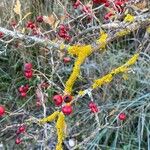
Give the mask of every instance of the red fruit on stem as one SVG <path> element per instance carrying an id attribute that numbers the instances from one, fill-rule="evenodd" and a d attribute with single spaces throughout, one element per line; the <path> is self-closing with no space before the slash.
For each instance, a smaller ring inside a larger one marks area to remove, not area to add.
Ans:
<path id="1" fill-rule="evenodd" d="M 18 88 L 18 91 L 21 93 L 27 92 L 29 88 L 29 85 L 27 83 L 25 86 L 23 85 Z"/>
<path id="2" fill-rule="evenodd" d="M 124 2 L 123 2 L 119 0 L 117 0 L 116 2 L 115 0 L 115 5 L 121 6 L 124 5 Z"/>
<path id="3" fill-rule="evenodd" d="M 16 138 L 15 143 L 17 144 L 19 144 L 23 141 L 19 138 Z"/>
<path id="4" fill-rule="evenodd" d="M 126 114 L 124 113 L 120 113 L 118 117 L 120 121 L 121 120 L 122 121 L 126 119 Z"/>
<path id="5" fill-rule="evenodd" d="M 58 34 L 61 38 L 65 38 L 67 36 L 67 32 L 62 30 L 58 32 Z"/>
<path id="6" fill-rule="evenodd" d="M 63 60 L 64 63 L 69 63 L 71 60 L 71 58 L 69 57 L 64 57 Z"/>
<path id="7" fill-rule="evenodd" d="M 62 107 L 62 112 L 66 115 L 70 115 L 72 113 L 73 109 L 71 105 L 66 105 Z"/>
<path id="8" fill-rule="evenodd" d="M 36 21 L 40 23 L 43 22 L 43 16 L 37 16 L 36 20 L 38 20 Z"/>
<path id="9" fill-rule="evenodd" d="M 23 125 L 19 127 L 18 130 L 19 133 L 25 132 L 26 129 L 24 125 Z"/>
<path id="10" fill-rule="evenodd" d="M 105 4 L 105 7 L 109 7 L 110 5 L 109 1 L 108 3 L 107 1 Z"/>
<path id="11" fill-rule="evenodd" d="M 66 26 L 63 24 L 62 23 L 59 27 L 59 30 L 64 31 L 66 30 Z"/>
<path id="12" fill-rule="evenodd" d="M 91 9 L 87 6 L 83 6 L 82 11 L 86 13 L 91 13 Z"/>
<path id="13" fill-rule="evenodd" d="M 29 85 L 27 83 L 24 87 L 24 92 L 27 92 L 29 89 Z"/>
<path id="14" fill-rule="evenodd" d="M 0 32 L 0 38 L 3 38 L 4 34 L 3 32 Z"/>
<path id="15" fill-rule="evenodd" d="M 20 93 L 24 92 L 24 86 L 23 85 L 19 87 L 18 90 Z"/>
<path id="16" fill-rule="evenodd" d="M 53 95 L 53 100 L 56 106 L 61 106 L 63 101 L 63 99 L 61 95 L 55 95 L 54 97 Z"/>
<path id="17" fill-rule="evenodd" d="M 2 117 L 5 113 L 5 108 L 4 107 L 0 105 L 0 117 Z"/>
<path id="18" fill-rule="evenodd" d="M 26 97 L 27 96 L 26 92 L 21 92 L 20 96 L 21 94 L 21 97 Z"/>
<path id="19" fill-rule="evenodd" d="M 92 113 L 95 113 L 99 111 L 98 107 L 95 103 L 91 101 L 88 106 L 89 106 L 90 109 Z"/>
<path id="20" fill-rule="evenodd" d="M 114 14 L 110 12 L 108 13 L 107 13 L 104 17 L 105 20 L 109 20 L 111 16 L 115 15 Z"/>
<path id="21" fill-rule="evenodd" d="M 71 95 L 66 95 L 63 97 L 63 101 L 66 103 L 67 103 L 71 102 L 73 98 L 72 97 Z"/>
<path id="22" fill-rule="evenodd" d="M 31 21 L 27 22 L 26 27 L 29 28 L 30 28 L 30 27 L 33 23 L 34 22 Z"/>
<path id="23" fill-rule="evenodd" d="M 71 40 L 71 36 L 67 35 L 66 34 L 65 39 L 66 41 L 70 41 Z"/>
<path id="24" fill-rule="evenodd" d="M 24 66 L 24 70 L 26 71 L 30 71 L 32 68 L 32 63 L 25 63 Z"/>
<path id="25" fill-rule="evenodd" d="M 76 9 L 80 6 L 81 3 L 80 0 L 78 0 L 73 4 L 73 8 Z"/>
<path id="26" fill-rule="evenodd" d="M 97 4 L 106 3 L 108 1 L 106 0 L 93 0 L 93 3 Z"/>
<path id="27" fill-rule="evenodd" d="M 25 71 L 24 74 L 27 79 L 33 78 L 32 77 L 33 75 L 32 70 L 30 71 Z"/>

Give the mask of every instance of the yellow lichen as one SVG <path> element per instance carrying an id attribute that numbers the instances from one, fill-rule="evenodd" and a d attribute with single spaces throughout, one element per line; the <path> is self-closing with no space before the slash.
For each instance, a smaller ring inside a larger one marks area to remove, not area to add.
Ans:
<path id="1" fill-rule="evenodd" d="M 94 80 L 94 82 L 92 86 L 93 89 L 100 87 L 105 84 L 111 82 L 113 78 L 116 74 L 123 73 L 125 72 L 126 73 L 129 68 L 127 68 L 134 64 L 137 60 L 139 56 L 139 53 L 137 53 L 131 57 L 126 63 L 119 67 L 115 69 L 114 69 L 108 74 L 99 79 Z"/>
<path id="2" fill-rule="evenodd" d="M 124 64 L 128 66 L 135 64 L 135 63 L 137 60 L 139 56 L 139 53 L 135 54 Z"/>
<path id="3" fill-rule="evenodd" d="M 100 49 L 105 49 L 106 47 L 107 42 L 108 34 L 104 32 L 102 32 L 99 39 L 97 41 L 100 45 Z"/>
<path id="4" fill-rule="evenodd" d="M 80 90 L 78 93 L 79 96 L 83 96 L 85 93 L 85 91 Z"/>
<path id="5" fill-rule="evenodd" d="M 58 119 L 56 124 L 57 134 L 57 141 L 56 150 L 63 150 L 62 145 L 62 143 L 64 139 L 65 134 L 64 136 L 65 122 L 65 117 L 63 113 L 61 111 L 58 116 Z"/>
<path id="6" fill-rule="evenodd" d="M 72 54 L 74 54 L 78 56 L 75 62 L 72 73 L 69 78 L 67 82 L 66 83 L 65 89 L 65 93 L 70 94 L 71 94 L 73 86 L 76 80 L 79 76 L 80 72 L 80 67 L 81 65 L 85 60 L 92 52 L 92 48 L 91 45 L 88 45 L 84 46 L 74 46 L 69 49 L 69 52 Z"/>
<path id="7" fill-rule="evenodd" d="M 95 80 L 92 86 L 93 90 L 94 89 L 98 87 L 100 87 L 104 84 L 111 82 L 111 81 L 113 78 L 114 77 L 110 74 L 108 74 L 103 77 L 99 79 Z"/>
<path id="8" fill-rule="evenodd" d="M 130 30 L 128 29 L 124 29 L 120 31 L 115 34 L 119 37 L 122 37 L 129 34 L 130 32 Z"/>
<path id="9" fill-rule="evenodd" d="M 125 18 L 124 19 L 125 22 L 130 22 L 130 23 L 134 21 L 134 16 L 130 14 L 127 14 Z"/>
<path id="10" fill-rule="evenodd" d="M 54 113 L 47 117 L 39 120 L 40 123 L 42 124 L 53 121 L 54 120 L 55 120 L 59 113 L 59 111 L 55 111 Z"/>
<path id="11" fill-rule="evenodd" d="M 81 47 L 83 46 L 77 45 L 73 46 L 71 46 L 68 48 L 68 52 L 69 54 L 78 56 L 81 50 Z"/>

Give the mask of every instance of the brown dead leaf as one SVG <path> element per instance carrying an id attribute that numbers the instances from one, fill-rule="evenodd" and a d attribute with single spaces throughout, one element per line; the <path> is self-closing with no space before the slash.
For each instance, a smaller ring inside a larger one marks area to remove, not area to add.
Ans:
<path id="1" fill-rule="evenodd" d="M 148 4 L 146 0 L 141 0 L 141 1 L 135 4 L 134 5 L 138 8 L 142 10 L 143 9 L 147 8 Z"/>
<path id="2" fill-rule="evenodd" d="M 49 16 L 43 16 L 43 21 L 48 24 L 54 29 L 57 27 L 60 21 L 57 19 L 56 18 L 53 14 Z"/>

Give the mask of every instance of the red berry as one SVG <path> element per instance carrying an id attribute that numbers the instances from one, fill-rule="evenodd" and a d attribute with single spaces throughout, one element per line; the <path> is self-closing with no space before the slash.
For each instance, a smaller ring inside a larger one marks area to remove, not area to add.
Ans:
<path id="1" fill-rule="evenodd" d="M 18 133 L 26 132 L 25 131 L 26 129 L 24 125 L 20 126 L 18 129 Z"/>
<path id="2" fill-rule="evenodd" d="M 109 7 L 110 5 L 109 1 L 108 3 L 107 1 L 105 4 L 105 7 Z"/>
<path id="3" fill-rule="evenodd" d="M 21 92 L 20 96 L 21 94 L 21 97 L 26 97 L 27 96 L 26 92 Z"/>
<path id="4" fill-rule="evenodd" d="M 16 138 L 15 143 L 17 144 L 19 144 L 23 141 L 19 138 Z"/>
<path id="5" fill-rule="evenodd" d="M 115 5 L 121 6 L 124 5 L 124 2 L 123 2 L 119 0 L 117 0 L 116 2 L 115 0 Z"/>
<path id="6" fill-rule="evenodd" d="M 29 88 L 29 85 L 27 83 L 25 86 L 23 85 L 18 88 L 18 90 L 20 93 L 27 92 Z"/>
<path id="7" fill-rule="evenodd" d="M 33 78 L 32 77 L 33 75 L 32 70 L 30 71 L 25 71 L 24 74 L 27 79 Z"/>
<path id="8" fill-rule="evenodd" d="M 124 113 L 120 113 L 118 117 L 120 121 L 121 119 L 122 121 L 126 119 L 126 114 Z"/>
<path id="9" fill-rule="evenodd" d="M 26 27 L 29 28 L 30 28 L 30 27 L 33 23 L 34 22 L 31 21 L 27 22 Z"/>
<path id="10" fill-rule="evenodd" d="M 0 32 L 0 38 L 3 38 L 4 34 L 3 32 Z"/>
<path id="11" fill-rule="evenodd" d="M 93 0 L 93 3 L 97 4 L 106 3 L 108 1 L 106 0 Z"/>
<path id="12" fill-rule="evenodd" d="M 58 32 L 58 34 L 61 38 L 65 38 L 67 34 L 67 32 L 62 30 Z"/>
<path id="13" fill-rule="evenodd" d="M 73 8 L 76 9 L 80 6 L 81 3 L 80 0 L 78 0 L 73 4 Z"/>
<path id="14" fill-rule="evenodd" d="M 83 6 L 82 11 L 86 13 L 91 13 L 91 11 L 89 7 L 87 6 Z"/>
<path id="15" fill-rule="evenodd" d="M 66 41 L 70 41 L 71 40 L 71 36 L 67 35 L 66 34 L 65 39 Z"/>
<path id="16" fill-rule="evenodd" d="M 110 12 L 108 13 L 104 16 L 104 18 L 105 20 L 109 20 L 112 15 L 114 15 L 114 14 Z"/>
<path id="17" fill-rule="evenodd" d="M 55 95 L 54 97 L 53 95 L 53 100 L 56 106 L 61 106 L 63 101 L 63 99 L 61 95 Z"/>
<path id="18" fill-rule="evenodd" d="M 30 71 L 32 68 L 32 63 L 25 63 L 24 66 L 24 70 L 26 71 Z"/>
<path id="19" fill-rule="evenodd" d="M 63 60 L 64 63 L 69 63 L 71 60 L 71 58 L 69 57 L 64 57 Z"/>
<path id="20" fill-rule="evenodd" d="M 20 93 L 23 92 L 24 92 L 24 86 L 23 85 L 19 87 L 18 90 Z"/>
<path id="21" fill-rule="evenodd" d="M 71 95 L 65 95 L 63 98 L 64 102 L 67 103 L 71 102 L 73 98 L 72 97 Z"/>
<path id="22" fill-rule="evenodd" d="M 99 111 L 98 107 L 95 103 L 91 101 L 88 106 L 89 106 L 90 109 L 92 113 L 95 113 Z"/>
<path id="23" fill-rule="evenodd" d="M 24 87 L 24 92 L 27 92 L 29 89 L 29 85 L 27 83 Z"/>
<path id="24" fill-rule="evenodd" d="M 36 27 L 35 23 L 34 23 L 31 21 L 29 21 L 26 26 L 26 27 L 31 29 L 35 29 Z"/>
<path id="25" fill-rule="evenodd" d="M 72 113 L 73 109 L 71 105 L 66 105 L 62 107 L 62 112 L 66 115 L 70 115 Z"/>
<path id="26" fill-rule="evenodd" d="M 40 23 L 43 22 L 43 16 L 37 16 L 36 20 L 38 20 L 36 21 Z"/>
<path id="27" fill-rule="evenodd" d="M 63 24 L 62 23 L 59 27 L 59 30 L 64 31 L 66 30 L 66 26 Z"/>
<path id="28" fill-rule="evenodd" d="M 2 117 L 5 113 L 5 108 L 4 107 L 0 105 L 0 117 Z"/>

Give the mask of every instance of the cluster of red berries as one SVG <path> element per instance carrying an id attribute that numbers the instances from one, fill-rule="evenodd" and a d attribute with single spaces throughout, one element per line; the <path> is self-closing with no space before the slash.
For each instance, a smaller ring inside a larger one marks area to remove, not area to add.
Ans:
<path id="1" fill-rule="evenodd" d="M 86 14 L 89 20 L 93 19 L 92 18 L 92 14 L 91 16 L 92 12 L 91 8 L 87 5 L 83 5 L 80 0 L 77 0 L 73 5 L 74 10 L 75 9 L 78 9 L 79 8 L 82 12 Z"/>
<path id="2" fill-rule="evenodd" d="M 29 79 L 32 78 L 33 74 L 32 69 L 32 64 L 30 63 L 25 63 L 24 66 L 24 76 L 27 78 L 25 79 Z M 18 88 L 18 90 L 20 94 L 21 97 L 26 97 L 27 95 L 27 93 L 29 89 L 29 85 L 27 84 L 25 85 L 23 85 Z"/>
<path id="3" fill-rule="evenodd" d="M 104 4 L 105 7 L 108 7 L 112 9 L 116 12 L 122 13 L 124 9 L 124 7 L 127 1 L 128 3 L 128 0 L 116 0 L 112 1 L 108 0 L 93 0 L 93 3 L 98 4 Z M 108 20 L 112 17 L 110 16 L 116 15 L 112 12 L 108 12 L 104 17 L 105 20 Z M 112 5 L 110 4 L 113 3 Z"/>
<path id="4" fill-rule="evenodd" d="M 16 132 L 17 136 L 20 134 L 25 132 L 26 131 L 26 127 L 23 125 L 21 125 L 17 130 Z M 16 144 L 20 144 L 22 141 L 20 137 L 17 137 L 15 141 Z"/>
<path id="5" fill-rule="evenodd" d="M 28 21 L 26 25 L 26 27 L 32 31 L 32 35 L 39 35 L 38 27 L 36 23 L 32 21 Z M 37 16 L 36 21 L 36 22 L 41 23 L 43 22 L 43 16 Z"/>
<path id="6" fill-rule="evenodd" d="M 1 117 L 5 114 L 5 110 L 4 106 L 0 105 L 0 117 Z"/>
<path id="7" fill-rule="evenodd" d="M 64 40 L 69 41 L 71 40 L 71 37 L 68 32 L 69 32 L 69 29 L 68 25 L 61 24 L 59 27 L 59 29 L 58 33 L 59 37 L 63 38 Z"/>
<path id="8" fill-rule="evenodd" d="M 24 66 L 24 76 L 28 79 L 32 78 L 33 74 L 32 68 L 32 64 L 30 63 L 25 63 Z"/>
<path id="9" fill-rule="evenodd" d="M 78 0 L 73 4 L 73 8 L 76 9 L 81 5 L 81 4 L 80 0 Z"/>
<path id="10" fill-rule="evenodd" d="M 3 38 L 4 34 L 3 32 L 0 32 L 0 38 Z"/>
<path id="11" fill-rule="evenodd" d="M 97 104 L 92 101 L 90 102 L 89 102 L 88 106 L 91 112 L 93 113 L 97 113 L 99 110 Z"/>
<path id="12" fill-rule="evenodd" d="M 27 93 L 27 92 L 29 89 L 29 85 L 27 84 L 25 85 L 23 85 L 18 88 L 19 93 L 20 91 L 20 96 L 22 97 L 26 97 Z"/>
<path id="13" fill-rule="evenodd" d="M 63 106 L 62 107 L 62 112 L 66 115 L 70 115 L 72 113 L 73 109 L 71 105 L 69 104 L 72 100 L 73 99 L 71 95 L 64 95 L 66 96 L 58 95 L 54 95 L 53 98 L 53 100 L 56 106 L 61 106 L 63 102 L 67 103 Z"/>

